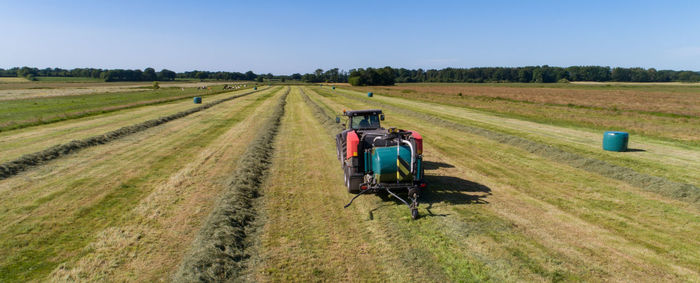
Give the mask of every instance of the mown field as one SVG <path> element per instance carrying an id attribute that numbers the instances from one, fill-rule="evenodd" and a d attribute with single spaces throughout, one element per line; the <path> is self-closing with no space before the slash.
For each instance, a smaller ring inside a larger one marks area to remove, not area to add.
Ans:
<path id="1" fill-rule="evenodd" d="M 623 86 L 544 86 L 441 84 L 405 84 L 392 87 L 275 86 L 214 93 L 204 97 L 203 106 L 164 90 L 151 98 L 123 93 L 72 95 L 55 101 L 9 100 L 15 105 L 5 121 L 29 121 L 44 111 L 62 119 L 0 131 L 0 222 L 0 282 L 51 281 L 379 281 L 402 282 L 527 281 L 700 281 L 700 157 L 697 104 L 700 94 L 691 86 Z M 350 199 L 337 161 L 333 136 L 340 128 L 333 120 L 342 110 L 380 108 L 387 114 L 383 125 L 419 131 L 423 135 L 428 189 L 421 195 L 420 218 L 412 221 L 408 208 L 393 198 L 371 195 L 359 197 L 350 208 L 342 208 Z M 603 129 L 629 130 L 632 134 L 629 153 L 606 152 L 600 149 Z M 70 98 L 86 116 L 70 115 Z M 164 98 L 172 100 L 143 103 Z M 612 96 L 609 104 L 600 101 Z"/>

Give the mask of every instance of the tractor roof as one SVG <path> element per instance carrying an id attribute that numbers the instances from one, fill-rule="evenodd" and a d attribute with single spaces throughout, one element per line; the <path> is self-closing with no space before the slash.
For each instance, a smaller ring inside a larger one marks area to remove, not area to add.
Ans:
<path id="1" fill-rule="evenodd" d="M 378 109 L 371 109 L 367 110 L 361 110 L 347 111 L 345 112 L 345 116 L 353 117 L 354 116 L 373 115 L 377 115 L 382 114 L 382 110 Z"/>

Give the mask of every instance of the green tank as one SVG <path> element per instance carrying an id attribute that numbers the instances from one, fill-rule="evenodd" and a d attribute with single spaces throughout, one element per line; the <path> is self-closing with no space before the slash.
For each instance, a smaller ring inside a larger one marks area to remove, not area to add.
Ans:
<path id="1" fill-rule="evenodd" d="M 399 147 L 397 159 L 397 146 L 383 147 L 376 147 L 372 149 L 371 156 L 371 169 L 373 172 L 376 180 L 383 183 L 400 182 L 405 182 L 412 181 L 413 177 L 411 173 L 411 151 L 409 147 L 405 145 Z"/>

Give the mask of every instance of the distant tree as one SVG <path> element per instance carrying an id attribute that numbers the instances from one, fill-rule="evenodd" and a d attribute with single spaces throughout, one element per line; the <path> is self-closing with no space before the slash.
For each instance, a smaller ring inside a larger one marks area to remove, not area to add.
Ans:
<path id="1" fill-rule="evenodd" d="M 249 71 L 245 73 L 245 78 L 243 79 L 247 80 L 251 80 L 251 81 L 256 79 L 257 75 L 253 72 L 251 71 Z"/>
<path id="2" fill-rule="evenodd" d="M 302 79 L 302 75 L 298 73 L 295 73 L 291 75 L 291 79 L 293 80 L 297 80 L 297 81 Z"/>
<path id="3" fill-rule="evenodd" d="M 18 69 L 16 73 L 18 77 L 24 77 L 29 79 L 29 78 L 31 75 L 33 79 L 33 77 L 38 75 L 38 69 L 36 68 L 25 67 L 27 66 Z"/>
<path id="4" fill-rule="evenodd" d="M 142 74 L 142 80 L 147 81 L 154 81 L 158 79 L 155 70 L 152 68 L 145 68 Z"/>
<path id="5" fill-rule="evenodd" d="M 201 81 L 202 81 L 208 78 L 208 74 L 205 72 L 197 72 L 195 76 L 195 77 Z"/>
<path id="6" fill-rule="evenodd" d="M 158 79 L 162 81 L 171 81 L 175 80 L 176 76 L 176 73 L 170 70 L 164 69 L 158 73 Z"/>

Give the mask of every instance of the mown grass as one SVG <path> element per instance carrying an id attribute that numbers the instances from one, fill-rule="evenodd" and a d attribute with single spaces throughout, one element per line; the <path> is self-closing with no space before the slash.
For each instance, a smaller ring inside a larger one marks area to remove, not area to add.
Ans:
<path id="1" fill-rule="evenodd" d="M 99 78 L 83 77 L 46 77 L 38 76 L 40 77 L 35 77 L 36 80 L 40 82 L 61 82 L 74 83 L 79 82 L 77 83 L 86 82 L 104 82 L 104 79 Z"/>
<path id="2" fill-rule="evenodd" d="M 417 222 L 410 222 L 410 229 L 402 227 L 401 216 L 406 214 L 398 203 L 388 220 L 377 225 L 393 240 L 407 238 L 412 240 L 398 245 L 422 250 L 428 264 L 437 261 L 450 280 L 479 281 L 551 281 L 650 280 L 693 280 L 698 278 L 700 255 L 694 250 L 700 245 L 697 241 L 698 210 L 692 206 L 646 193 L 623 183 L 540 157 L 514 145 L 500 145 L 477 134 L 467 132 L 386 107 L 387 125 L 418 130 L 424 136 L 426 160 L 450 164 L 453 168 L 425 171 L 431 187 L 423 200 L 429 203 L 428 208 L 432 213 Z M 333 102 L 335 111 L 346 107 L 350 109 L 377 108 L 369 99 L 350 99 L 337 94 L 330 96 L 315 96 L 317 101 Z M 391 210 L 378 201 L 374 205 L 380 210 L 370 210 L 375 221 Z M 483 182 L 491 191 L 485 198 L 473 194 L 486 189 L 473 182 Z M 470 182 L 459 181 L 458 178 L 469 178 Z M 401 236 L 395 235 L 400 230 L 407 231 Z M 399 258 L 410 258 L 408 253 Z"/>
<path id="3" fill-rule="evenodd" d="M 535 141 L 544 144 L 552 145 L 565 150 L 633 169 L 648 175 L 659 176 L 678 182 L 693 184 L 697 186 L 700 182 L 700 173 L 691 169 L 697 161 L 683 163 L 679 159 L 689 159 L 674 151 L 693 152 L 695 148 L 679 141 L 661 141 L 657 139 L 637 136 L 633 136 L 630 146 L 640 152 L 615 153 L 601 150 L 600 140 L 603 132 L 577 127 L 571 127 L 551 126 L 511 119 L 486 112 L 445 105 L 440 103 L 424 103 L 400 98 L 376 96 L 372 101 L 379 102 L 392 107 L 398 107 L 414 113 L 421 113 L 460 124 L 475 126 L 489 130 L 508 134 Z M 670 155 L 663 156 L 664 151 L 671 151 Z"/>
<path id="4" fill-rule="evenodd" d="M 544 253 L 550 256 L 554 254 L 512 229 L 512 225 L 492 213 L 480 210 L 474 210 L 459 206 L 468 222 L 457 223 L 447 226 L 442 223 L 425 219 L 417 222 L 411 221 L 404 222 L 406 218 L 406 209 L 397 201 L 383 198 L 375 201 L 373 205 L 383 208 L 387 205 L 376 202 L 381 201 L 390 203 L 383 216 L 375 215 L 376 207 L 369 212 L 371 219 L 376 222 L 382 234 L 392 234 L 392 241 L 399 239 L 408 239 L 393 244 L 402 247 L 392 251 L 406 269 L 411 270 L 412 274 L 405 274 L 404 280 L 414 280 L 423 276 L 444 281 L 456 280 L 473 282 L 522 280 L 524 278 L 531 280 L 549 279 L 553 281 L 568 280 L 581 280 L 578 276 L 562 269 L 551 270 L 530 258 L 532 250 L 524 251 L 522 245 L 537 247 L 536 254 Z M 453 190 L 453 184 L 435 176 L 427 176 L 431 188 L 423 197 L 422 202 L 428 202 L 431 208 L 435 202 L 446 201 L 445 197 L 450 196 L 450 202 L 457 204 L 476 204 L 483 203 L 479 197 L 461 195 Z M 460 245 L 458 241 L 463 241 L 467 236 L 485 238 L 506 247 L 512 259 L 491 259 L 486 262 L 484 257 L 477 255 Z M 332 122 L 333 115 L 328 115 L 330 107 L 323 103 L 307 99 L 308 103 L 321 123 L 332 132 L 337 131 L 337 125 Z M 496 269 L 491 265 L 501 265 L 510 264 L 517 264 L 527 268 L 516 272 Z M 444 217 L 448 215 L 435 215 L 428 209 L 429 214 L 423 218 Z M 455 232 L 460 229 L 469 233 L 463 234 Z M 332 97 L 332 95 L 321 95 L 327 97 Z M 478 187 L 487 188 L 474 184 Z"/>
<path id="5" fill-rule="evenodd" d="M 570 83 L 398 83 L 397 86 L 423 86 L 427 87 L 436 86 L 443 86 L 448 85 L 470 87 L 479 87 L 483 86 L 494 87 L 525 88 L 542 88 L 565 89 L 596 90 L 629 90 L 649 92 L 663 92 L 686 93 L 700 93 L 700 84 L 696 83 L 673 83 L 669 84 L 653 83 L 649 84 L 639 83 L 621 83 L 612 82 L 608 83 L 596 83 L 592 84 Z"/>
<path id="6" fill-rule="evenodd" d="M 7 178 L 32 167 L 88 147 L 104 144 L 124 137 L 174 120 L 179 119 L 200 111 L 205 110 L 223 102 L 249 95 L 257 91 L 253 91 L 225 98 L 183 111 L 166 116 L 133 125 L 123 127 L 107 133 L 79 140 L 75 140 L 65 144 L 60 144 L 39 152 L 24 155 L 18 159 L 0 164 L 0 179 Z"/>
<path id="7" fill-rule="evenodd" d="M 101 114 L 123 109 L 168 102 L 176 100 L 222 93 L 231 90 L 223 90 L 223 86 L 216 86 L 210 91 L 193 88 L 185 88 L 183 92 L 182 88 L 163 88 L 156 90 L 149 90 L 129 92 L 121 92 L 39 98 L 1 101 L 0 106 L 0 131 L 4 131 L 14 129 L 49 123 Z"/>
<path id="8" fill-rule="evenodd" d="M 30 81 L 24 78 L 20 77 L 0 77 L 0 84 L 5 83 L 17 83 L 30 82 Z"/>
<path id="9" fill-rule="evenodd" d="M 380 102 L 375 99 L 370 100 L 356 94 L 346 94 L 337 92 L 345 97 L 389 109 L 402 114 L 420 118 L 429 122 L 464 132 L 474 134 L 491 139 L 498 142 L 515 146 L 530 152 L 564 164 L 625 182 L 634 186 L 669 197 L 689 202 L 694 205 L 700 205 L 700 189 L 692 185 L 672 181 L 662 177 L 640 173 L 632 168 L 620 166 L 594 158 L 563 150 L 557 147 L 544 143 L 539 143 L 526 138 L 506 134 L 500 131 L 493 131 L 486 128 L 478 127 L 463 123 L 457 123 L 426 114 L 421 111 L 403 108 Z M 323 92 L 328 90 L 318 90 Z"/>
<path id="10" fill-rule="evenodd" d="M 236 280 L 245 269 L 246 260 L 250 257 L 249 248 L 252 240 L 247 237 L 256 231 L 251 224 L 255 221 L 257 214 L 257 208 L 254 202 L 259 195 L 260 185 L 264 180 L 268 171 L 273 152 L 273 144 L 284 112 L 289 88 L 273 108 L 267 121 L 258 131 L 255 138 L 242 157 L 238 169 L 232 175 L 232 180 L 227 189 L 223 192 L 192 245 L 191 250 L 183 260 L 172 280 L 179 282 L 186 282 L 203 281 L 216 282 Z"/>
<path id="11" fill-rule="evenodd" d="M 47 186 L 54 192 L 41 198 L 35 198 L 17 193 L 20 198 L 15 197 L 19 203 L 29 202 L 26 206 L 18 207 L 14 204 L 5 202 L 2 207 L 9 213 L 1 217 L 19 217 L 23 220 L 15 221 L 0 231 L 0 281 L 16 281 L 39 280 L 45 277 L 60 263 L 86 255 L 90 250 L 85 248 L 102 229 L 113 226 L 128 226 L 130 219 L 127 215 L 153 188 L 154 183 L 166 178 L 189 161 L 211 142 L 251 113 L 247 110 L 257 107 L 273 94 L 269 93 L 257 97 L 252 103 L 246 103 L 236 112 L 230 112 L 216 107 L 195 120 L 199 122 L 184 129 L 166 132 L 151 139 L 150 143 L 160 143 L 167 140 L 167 145 L 151 150 L 147 156 L 116 156 L 109 160 L 129 164 L 136 161 L 136 173 L 130 168 L 119 168 L 119 163 L 98 166 L 111 168 L 103 178 L 74 172 L 70 175 L 44 181 L 38 186 Z M 139 148 L 130 151 L 144 154 Z M 97 192 L 90 192 L 94 188 L 103 188 Z M 149 147 L 147 143 L 137 147 Z M 20 197 L 30 197 L 26 201 Z M 115 182 L 114 186 L 108 185 Z"/>
<path id="12" fill-rule="evenodd" d="M 696 93 L 692 92 L 677 94 L 672 93 L 673 86 L 667 86 L 672 90 L 666 90 L 657 94 L 611 93 L 607 96 L 594 91 L 593 97 L 588 97 L 587 92 L 574 94 L 564 92 L 560 94 L 554 93 L 543 94 L 536 89 L 526 88 L 522 89 L 503 87 L 476 87 L 472 89 L 462 90 L 457 86 L 449 84 L 438 84 L 433 91 L 430 87 L 406 86 L 411 89 L 400 90 L 401 87 L 349 88 L 364 91 L 373 90 L 376 94 L 462 107 L 489 112 L 500 116 L 566 127 L 580 127 L 599 131 L 612 130 L 623 130 L 632 133 L 695 146 L 700 145 L 700 118 L 696 115 L 698 107 L 693 105 L 698 101 Z M 470 91 L 467 95 L 459 96 L 456 91 Z M 497 90 L 498 94 L 488 93 Z"/>

